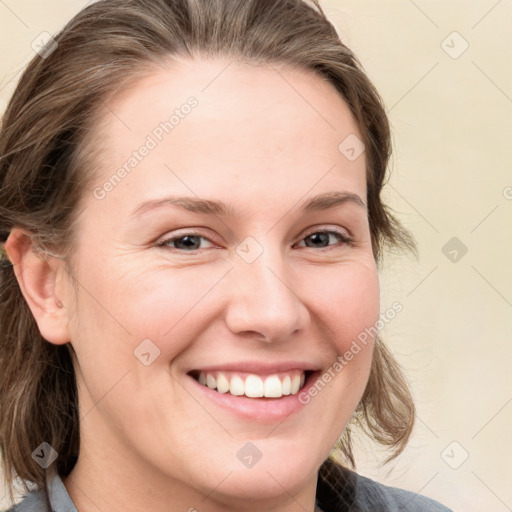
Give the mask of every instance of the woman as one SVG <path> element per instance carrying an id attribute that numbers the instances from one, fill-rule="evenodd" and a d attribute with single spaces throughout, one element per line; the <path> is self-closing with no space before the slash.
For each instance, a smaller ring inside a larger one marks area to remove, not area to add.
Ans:
<path id="1" fill-rule="evenodd" d="M 389 125 L 377 92 L 320 10 L 300 0 L 265 1 L 259 0 L 104 0 L 87 7 L 41 50 L 23 75 L 6 112 L 0 136 L 0 232 L 7 256 L 2 266 L 0 407 L 2 464 L 10 486 L 14 476 L 37 486 L 14 510 L 70 510 L 233 511 L 448 510 L 431 499 L 379 484 L 354 473 L 350 431 L 357 423 L 395 456 L 403 450 L 412 429 L 414 409 L 404 376 L 378 337 L 380 323 L 378 265 L 384 246 L 412 246 L 412 239 L 381 203 L 380 195 L 390 151 Z"/>

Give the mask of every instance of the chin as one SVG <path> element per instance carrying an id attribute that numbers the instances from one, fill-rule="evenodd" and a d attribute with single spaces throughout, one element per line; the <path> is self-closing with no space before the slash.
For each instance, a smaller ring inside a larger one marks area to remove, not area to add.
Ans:
<path id="1" fill-rule="evenodd" d="M 250 469 L 236 469 L 219 485 L 213 494 L 214 499 L 221 501 L 225 500 L 232 505 L 234 500 L 242 502 L 255 501 L 264 502 L 281 501 L 283 494 L 294 496 L 302 490 L 307 479 L 311 477 L 314 468 L 309 467 L 305 468 L 296 465 L 284 464 L 280 467 L 256 466 Z"/>
<path id="2" fill-rule="evenodd" d="M 254 501 L 282 499 L 283 493 L 294 496 L 304 489 L 304 484 L 314 478 L 316 483 L 318 469 L 329 453 L 315 455 L 308 447 L 308 442 L 282 442 L 282 448 L 277 445 L 281 444 L 273 440 L 258 439 L 253 442 L 249 441 L 242 444 L 242 448 L 237 452 L 237 458 L 232 464 L 222 468 L 218 467 L 216 473 L 219 477 L 218 481 L 210 483 L 212 489 L 216 486 L 215 497 L 219 499 L 221 495 L 230 496 L 231 500 Z M 257 444 L 259 451 L 255 449 Z"/>

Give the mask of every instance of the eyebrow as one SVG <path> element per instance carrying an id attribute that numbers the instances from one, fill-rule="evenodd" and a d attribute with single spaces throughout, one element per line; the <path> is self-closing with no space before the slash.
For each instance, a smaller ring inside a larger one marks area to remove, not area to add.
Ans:
<path id="1" fill-rule="evenodd" d="M 171 195 L 160 199 L 146 201 L 139 206 L 132 212 L 130 216 L 138 216 L 158 208 L 165 206 L 174 206 L 195 213 L 199 213 L 220 216 L 236 217 L 237 213 L 233 206 L 222 201 L 202 199 L 197 197 L 187 196 L 175 196 Z M 305 213 L 311 213 L 317 211 L 333 208 L 347 203 L 356 205 L 367 212 L 367 206 L 360 196 L 351 192 L 339 191 L 334 191 L 317 195 L 302 203 L 299 209 Z"/>

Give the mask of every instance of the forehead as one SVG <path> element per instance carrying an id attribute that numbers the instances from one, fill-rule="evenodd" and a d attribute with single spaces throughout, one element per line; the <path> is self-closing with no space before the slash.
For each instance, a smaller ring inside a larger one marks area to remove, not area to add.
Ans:
<path id="1" fill-rule="evenodd" d="M 94 136 L 100 149 L 97 167 L 103 180 L 124 166 L 127 175 L 114 192 L 119 196 L 128 183 L 141 195 L 151 196 L 162 180 L 190 188 L 198 195 L 207 196 L 215 187 L 248 188 L 255 193 L 271 193 L 270 184 L 274 184 L 277 196 L 283 192 L 278 188 L 286 183 L 288 192 L 301 196 L 317 182 L 322 191 L 334 187 L 365 195 L 366 185 L 364 155 L 355 160 L 348 159 L 339 147 L 347 138 L 362 137 L 348 106 L 333 85 L 311 71 L 282 65 L 254 65 L 226 59 L 205 60 L 189 59 L 169 62 L 123 90 L 106 104 Z"/>

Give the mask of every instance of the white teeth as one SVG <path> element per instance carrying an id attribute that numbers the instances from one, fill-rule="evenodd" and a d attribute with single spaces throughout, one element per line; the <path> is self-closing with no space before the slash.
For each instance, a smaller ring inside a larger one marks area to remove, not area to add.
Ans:
<path id="1" fill-rule="evenodd" d="M 249 397 L 262 397 L 264 389 L 263 382 L 261 378 L 255 375 L 249 375 L 245 381 L 245 395 Z"/>
<path id="2" fill-rule="evenodd" d="M 217 391 L 221 393 L 229 393 L 236 396 L 244 395 L 248 397 L 255 398 L 265 397 L 272 398 L 279 398 L 286 395 L 295 394 L 304 386 L 305 380 L 305 375 L 303 371 L 295 370 L 286 374 L 276 374 L 270 375 L 264 378 L 254 374 L 246 375 L 245 379 L 238 374 L 230 375 L 230 372 L 200 372 L 198 378 L 199 383 Z"/>
<path id="3" fill-rule="evenodd" d="M 237 376 L 233 376 L 230 382 L 230 394 L 238 396 L 243 395 L 245 391 L 245 387 L 244 382 L 241 377 Z"/>
<path id="4" fill-rule="evenodd" d="M 217 390 L 221 393 L 226 393 L 228 390 L 229 392 L 230 384 L 228 380 L 225 376 L 224 374 L 220 373 L 217 377 L 216 382 L 217 380 Z"/>
<path id="5" fill-rule="evenodd" d="M 296 375 L 292 378 L 291 383 L 291 394 L 293 394 L 297 393 L 300 388 L 300 375 Z"/>
<path id="6" fill-rule="evenodd" d="M 214 376 L 210 374 L 207 374 L 206 377 L 206 383 L 209 388 L 214 389 L 215 389 L 217 385 L 216 380 Z"/>
<path id="7" fill-rule="evenodd" d="M 286 376 L 285 376 L 282 382 L 282 394 L 285 395 L 290 395 L 291 393 L 291 379 L 289 375 L 288 375 Z"/>
<path id="8" fill-rule="evenodd" d="M 278 376 L 274 375 L 266 378 L 264 384 L 264 397 L 280 397 L 283 395 L 282 388 L 282 384 Z"/>

